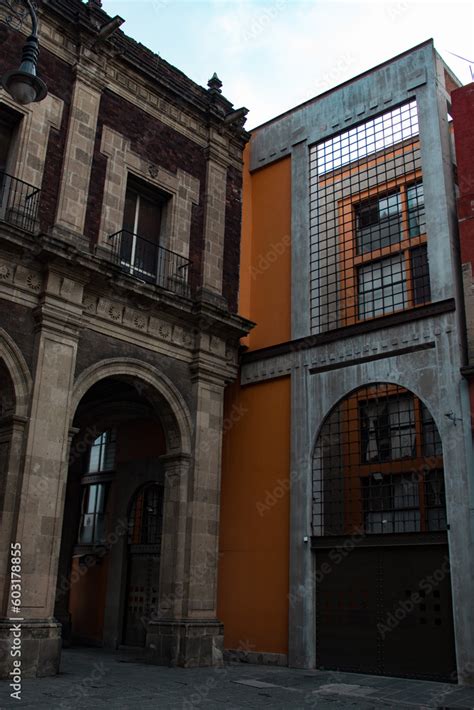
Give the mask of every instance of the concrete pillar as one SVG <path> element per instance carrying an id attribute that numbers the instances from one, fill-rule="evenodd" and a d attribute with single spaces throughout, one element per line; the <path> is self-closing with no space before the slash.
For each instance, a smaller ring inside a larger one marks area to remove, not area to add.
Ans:
<path id="1" fill-rule="evenodd" d="M 23 677 L 52 675 L 58 672 L 61 642 L 60 626 L 54 618 L 57 573 L 67 473 L 70 395 L 72 390 L 82 309 L 83 284 L 73 281 L 59 272 L 51 271 L 46 276 L 45 289 L 35 314 L 37 323 L 33 390 L 22 480 L 20 505 L 16 528 L 12 532 L 11 541 L 21 545 L 21 582 L 22 588 L 21 613 L 15 621 L 21 624 Z M 0 675 L 7 676 L 11 668 L 10 648 L 11 644 L 10 629 L 12 621 L 5 618 L 0 624 Z M 8 617 L 14 616 L 8 607 Z"/>

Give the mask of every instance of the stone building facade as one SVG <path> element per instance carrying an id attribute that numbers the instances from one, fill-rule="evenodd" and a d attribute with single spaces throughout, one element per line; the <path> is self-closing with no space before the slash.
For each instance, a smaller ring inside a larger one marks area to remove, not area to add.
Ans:
<path id="1" fill-rule="evenodd" d="M 451 99 L 460 85 L 428 41 L 254 129 L 246 154 L 240 312 L 258 323 L 246 341 L 239 384 L 229 388 L 229 403 L 249 411 L 225 436 L 221 515 L 221 589 L 234 589 L 242 602 L 239 608 L 222 594 L 218 612 L 226 627 L 226 647 L 239 657 L 304 667 L 474 682 L 474 607 L 472 524 L 474 485 L 470 403 L 466 372 L 463 301 L 456 213 L 456 161 L 452 138 Z M 464 211 L 469 213 L 469 180 L 463 186 Z M 469 297 L 472 288 L 469 263 L 464 268 Z M 465 113 L 465 139 L 470 129 Z"/>
<path id="2" fill-rule="evenodd" d="M 2 144 L 0 230 L 0 511 L 0 668 L 5 677 L 11 668 L 11 543 L 20 543 L 22 575 L 21 624 L 23 674 L 40 676 L 57 673 L 62 636 L 117 648 L 121 644 L 145 647 L 152 661 L 188 666 L 221 664 L 224 631 L 216 616 L 219 506 L 224 387 L 236 377 L 239 340 L 252 325 L 237 314 L 242 161 L 246 109 L 234 110 L 215 75 L 205 90 L 117 29 L 121 18 L 109 18 L 97 2 L 51 0 L 39 3 L 41 50 L 38 72 L 48 86 L 48 97 L 38 104 L 19 107 L 2 90 L 0 100 Z M 27 27 L 2 33 L 0 61 L 7 69 L 19 54 Z"/>

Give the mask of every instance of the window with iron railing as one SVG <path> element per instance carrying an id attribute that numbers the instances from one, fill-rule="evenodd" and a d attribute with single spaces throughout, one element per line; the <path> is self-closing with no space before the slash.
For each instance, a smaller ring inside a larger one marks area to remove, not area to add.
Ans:
<path id="1" fill-rule="evenodd" d="M 121 269 L 137 279 L 169 290 L 187 295 L 190 263 L 188 259 L 166 248 L 163 243 L 169 235 L 164 234 L 165 214 L 169 207 L 170 197 L 137 178 L 129 177 L 126 195 L 122 230 L 109 237 L 115 259 Z"/>
<path id="2" fill-rule="evenodd" d="M 15 165 L 17 136 L 22 116 L 9 107 L 0 104 L 0 221 L 16 226 L 32 233 L 37 227 L 37 222 L 40 193 L 39 189 L 15 177 Z"/>

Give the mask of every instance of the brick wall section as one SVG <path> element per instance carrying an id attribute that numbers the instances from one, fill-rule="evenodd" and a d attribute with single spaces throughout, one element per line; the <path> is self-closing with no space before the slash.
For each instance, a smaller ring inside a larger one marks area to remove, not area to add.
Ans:
<path id="1" fill-rule="evenodd" d="M 458 211 L 461 241 L 461 254 L 463 263 L 470 261 L 474 268 L 474 133 L 472 129 L 472 117 L 474 109 L 474 82 L 466 86 L 459 88 L 452 93 L 452 111 L 454 122 L 454 129 L 459 188 Z"/>
<path id="2" fill-rule="evenodd" d="M 33 369 L 35 336 L 34 331 L 34 321 L 32 309 L 10 301 L 5 308 L 5 301 L 3 301 L 1 326 L 15 342 L 19 348 L 30 370 Z"/>
<path id="3" fill-rule="evenodd" d="M 193 263 L 191 286 L 196 286 L 200 280 L 203 243 L 203 209 L 206 169 L 206 162 L 204 149 L 127 101 L 105 90 L 100 104 L 98 124 L 98 134 L 95 144 L 95 151 L 92 169 L 89 207 L 86 215 L 85 234 L 95 243 L 98 238 L 105 177 L 106 159 L 100 153 L 100 144 L 102 129 L 104 124 L 118 132 L 130 140 L 132 150 L 152 164 L 160 165 L 171 172 L 176 172 L 178 168 L 185 170 L 200 181 L 200 204 L 193 208 L 191 224 L 190 245 L 190 258 Z"/>
<path id="4" fill-rule="evenodd" d="M 227 300 L 230 311 L 236 313 L 238 309 L 239 275 L 240 262 L 241 222 L 241 201 L 242 179 L 241 172 L 231 166 L 227 171 L 226 209 L 225 217 L 226 223 L 224 245 L 223 278 L 223 294 Z"/>
<path id="5" fill-rule="evenodd" d="M 95 244 L 98 240 L 99 231 L 101 220 L 101 215 L 107 164 L 107 157 L 100 152 L 103 123 L 100 119 L 102 104 L 104 98 L 102 95 L 99 111 L 99 124 L 97 130 L 94 148 L 94 153 L 91 171 L 91 176 L 87 209 L 86 214 L 84 232 L 91 242 Z"/>
<path id="6" fill-rule="evenodd" d="M 62 164 L 69 116 L 69 107 L 73 83 L 72 71 L 70 66 L 45 49 L 41 49 L 38 70 L 39 76 L 46 82 L 49 92 L 64 101 L 61 131 L 51 129 L 42 186 L 40 213 L 41 230 L 45 230 L 52 226 L 55 220 L 58 198 Z M 21 57 L 21 50 L 25 40 L 24 36 L 10 29 L 5 40 L 0 46 L 0 65 L 2 72 L 19 65 Z"/>

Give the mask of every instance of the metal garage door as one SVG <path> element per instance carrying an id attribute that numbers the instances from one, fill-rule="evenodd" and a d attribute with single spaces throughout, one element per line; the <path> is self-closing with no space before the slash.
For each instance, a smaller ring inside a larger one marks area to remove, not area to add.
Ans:
<path id="1" fill-rule="evenodd" d="M 316 551 L 316 569 L 326 571 L 316 575 L 316 608 L 317 668 L 451 681 L 455 681 L 455 659 L 448 549 L 445 544 L 412 546 L 360 548 L 339 556 L 336 548 Z"/>

